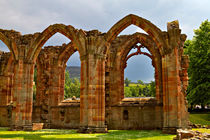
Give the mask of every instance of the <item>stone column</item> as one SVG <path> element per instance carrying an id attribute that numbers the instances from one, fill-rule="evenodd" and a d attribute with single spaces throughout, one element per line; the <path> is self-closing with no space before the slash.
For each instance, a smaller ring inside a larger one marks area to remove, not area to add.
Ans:
<path id="1" fill-rule="evenodd" d="M 39 115 L 35 114 L 34 115 L 36 116 L 36 120 L 45 124 L 44 127 L 46 128 L 50 128 L 52 123 L 52 122 L 56 122 L 58 117 L 55 116 L 59 115 L 52 109 L 56 106 L 63 100 L 64 100 L 64 90 L 65 78 L 64 80 L 65 74 L 65 70 L 66 66 L 64 65 L 60 65 L 58 64 L 58 60 L 59 48 L 57 47 L 49 46 L 51 47 L 47 47 L 43 50 L 41 52 L 38 58 L 37 63 L 37 86 L 36 105 L 40 108 L 36 109 L 36 110 Z"/>
<path id="2" fill-rule="evenodd" d="M 182 47 L 183 47 L 180 42 L 181 42 L 181 35 L 180 33 L 181 31 L 178 26 L 178 21 L 173 21 L 175 22 L 168 23 L 168 36 L 167 40 L 168 40 L 169 49 L 163 57 L 162 55 L 162 62 L 163 82 L 163 116 L 164 120 L 163 125 L 163 132 L 170 133 L 176 133 L 176 129 L 182 128 L 186 128 L 187 127 L 186 123 L 188 120 L 187 115 L 187 111 L 185 101 L 184 103 L 185 98 L 184 94 L 182 90 L 182 85 L 180 75 L 181 66 L 182 60 L 180 59 Z"/>
<path id="3" fill-rule="evenodd" d="M 52 106 L 57 106 L 63 99 L 64 101 L 64 86 L 65 82 L 64 78 L 65 72 L 65 65 L 64 67 L 60 66 L 58 66 L 55 64 L 56 65 L 52 66 L 50 77 L 50 94 L 49 98 L 50 100 L 49 105 Z"/>
<path id="4" fill-rule="evenodd" d="M 187 98 L 186 100 L 187 93 L 186 93 L 188 85 L 188 75 L 187 70 L 189 66 L 189 57 L 186 55 L 182 55 L 181 60 L 182 58 L 181 68 L 180 73 L 181 85 L 182 96 L 180 96 L 181 104 L 181 106 L 180 106 L 182 110 L 181 115 L 181 126 L 186 128 L 187 126 L 188 128 L 188 120 L 189 122 L 188 117 L 189 119 L 188 105 Z"/>
<path id="5" fill-rule="evenodd" d="M 12 79 L 12 75 L 0 75 L 0 100 L 1 98 L 0 103 L 0 105 L 8 105 L 10 102 L 12 97 L 11 96 Z"/>
<path id="6" fill-rule="evenodd" d="M 33 93 L 33 85 L 34 67 L 34 63 L 26 62 L 23 61 L 25 60 L 20 58 L 19 60 L 15 62 L 14 71 L 14 83 L 12 91 L 13 95 L 13 101 L 12 120 L 12 126 L 11 126 L 13 130 L 32 130 L 32 113 Z"/>
<path id="7" fill-rule="evenodd" d="M 59 66 L 56 64 L 54 65 L 52 65 L 51 68 L 49 83 L 50 83 L 49 90 L 48 106 L 49 116 L 49 120 L 50 128 L 54 128 L 53 125 L 53 121 L 55 125 L 56 124 L 58 120 L 58 113 L 54 113 L 57 111 L 54 107 L 58 106 L 60 102 L 64 100 L 64 87 L 65 81 L 64 77 L 65 73 L 65 66 Z"/>
<path id="8" fill-rule="evenodd" d="M 11 117 L 9 113 L 10 112 L 12 111 L 10 109 L 9 111 L 9 106 L 12 98 L 11 94 L 12 80 L 12 74 L 11 76 L 9 75 L 0 75 L 0 126 L 4 127 L 8 127 L 9 125 L 9 124 Z"/>
<path id="9" fill-rule="evenodd" d="M 9 108 L 10 103 L 12 99 L 11 91 L 12 85 L 13 74 L 11 73 L 13 68 L 13 64 L 9 62 L 11 54 L 9 53 L 1 53 L 0 51 L 0 126 L 4 127 L 9 126 L 9 123 L 11 119 L 11 115 L 10 114 L 11 110 Z M 10 66 L 10 69 L 8 70 L 7 71 L 7 66 Z"/>
<path id="10" fill-rule="evenodd" d="M 173 56 L 176 55 L 176 52 L 172 52 L 172 53 L 162 58 L 163 70 L 162 68 L 163 74 L 163 115 L 164 119 L 163 126 L 163 131 L 167 133 L 175 133 L 178 126 L 178 102 L 177 98 L 180 91 L 179 90 L 179 84 L 181 84 L 177 81 L 179 80 L 176 63 L 176 57 Z"/>
<path id="11" fill-rule="evenodd" d="M 100 133 L 107 132 L 107 128 L 105 125 L 105 58 L 103 55 L 99 54 L 88 54 L 88 55 L 81 57 L 81 81 L 80 102 L 80 125 L 79 132 L 88 133 Z"/>

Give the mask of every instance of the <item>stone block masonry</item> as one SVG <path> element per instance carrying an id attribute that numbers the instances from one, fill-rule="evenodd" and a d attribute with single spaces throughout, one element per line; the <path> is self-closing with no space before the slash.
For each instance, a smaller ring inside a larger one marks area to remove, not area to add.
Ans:
<path id="1" fill-rule="evenodd" d="M 136 15 L 130 14 L 125 17 L 112 26 L 108 32 L 102 33 L 97 30 L 87 31 L 76 29 L 70 25 L 57 24 L 51 25 L 42 32 L 38 33 L 23 35 L 17 31 L 0 29 L 0 40 L 9 48 L 10 52 L 6 53 L 0 51 L 0 126 L 9 126 L 14 130 L 25 130 L 40 129 L 41 125 L 34 128 L 33 123 L 43 123 L 43 128 L 77 128 L 78 132 L 87 133 L 107 132 L 107 129 L 161 129 L 167 133 L 176 133 L 176 129 L 188 127 L 188 117 L 186 95 L 188 80 L 187 70 L 188 66 L 188 56 L 183 54 L 183 47 L 186 37 L 180 30 L 178 21 L 169 22 L 167 25 L 167 31 L 162 31 L 149 21 Z M 155 69 L 156 97 L 152 99 L 128 99 L 124 98 L 124 71 L 130 50 L 139 43 L 150 51 L 152 64 Z M 79 52 L 81 64 L 81 76 L 80 99 L 64 101 L 64 95 L 65 73 L 66 63 L 71 56 L 75 51 Z M 50 46 L 43 48 L 48 39 L 58 32 L 62 34 L 72 41 L 68 44 L 64 44 L 61 46 Z M 138 33 L 128 35 L 118 36 L 120 32 L 127 28 L 129 25 L 134 25 L 144 30 L 148 34 Z M 37 82 L 36 101 L 33 103 L 33 90 L 34 70 L 36 66 L 37 72 Z"/>

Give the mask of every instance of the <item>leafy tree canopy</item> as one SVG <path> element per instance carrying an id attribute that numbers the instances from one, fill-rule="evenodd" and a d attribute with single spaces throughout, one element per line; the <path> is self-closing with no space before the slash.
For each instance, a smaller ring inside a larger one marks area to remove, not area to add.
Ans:
<path id="1" fill-rule="evenodd" d="M 131 82 L 132 81 L 127 79 L 129 78 L 126 78 L 124 82 L 125 82 L 126 87 L 128 87 Z"/>
<path id="2" fill-rule="evenodd" d="M 184 48 L 185 54 L 189 55 L 190 60 L 188 72 L 189 76 L 189 84 L 187 92 L 188 94 L 187 96 L 189 104 L 194 105 L 199 104 L 203 106 L 210 104 L 210 22 L 207 20 L 200 25 L 199 29 L 195 30 L 194 31 L 195 35 L 192 40 L 187 40 L 185 43 L 185 50 Z"/>

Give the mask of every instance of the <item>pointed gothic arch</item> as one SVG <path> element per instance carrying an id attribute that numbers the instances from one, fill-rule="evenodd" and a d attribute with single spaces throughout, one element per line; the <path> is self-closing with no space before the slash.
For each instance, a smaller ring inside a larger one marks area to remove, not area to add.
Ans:
<path id="1" fill-rule="evenodd" d="M 40 51 L 42 47 L 47 41 L 50 38 L 55 34 L 59 32 L 60 33 L 70 39 L 76 47 L 80 53 L 81 50 L 82 52 L 81 45 L 79 45 L 79 42 L 76 34 L 76 30 L 71 25 L 67 26 L 63 24 L 53 24 L 55 25 L 51 25 L 42 32 L 36 39 L 33 43 L 28 53 L 28 59 L 34 62 L 39 54 Z"/>
<path id="2" fill-rule="evenodd" d="M 155 42 L 157 46 L 160 50 L 160 53 L 163 54 L 164 47 L 166 47 L 166 45 L 163 38 L 162 33 L 162 31 L 152 23 L 149 21 L 141 17 L 131 14 L 129 15 L 128 15 L 123 18 L 114 25 L 111 28 L 107 33 L 106 36 L 106 38 L 108 42 L 112 42 L 117 36 L 118 34 L 129 26 L 131 25 L 135 25 L 140 28 L 144 30 L 144 31 L 150 35 Z"/>

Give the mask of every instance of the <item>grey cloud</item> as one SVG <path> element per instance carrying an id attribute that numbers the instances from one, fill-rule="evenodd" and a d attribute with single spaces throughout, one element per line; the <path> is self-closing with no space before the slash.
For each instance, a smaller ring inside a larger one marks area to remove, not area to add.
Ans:
<path id="1" fill-rule="evenodd" d="M 41 32 L 51 24 L 59 23 L 63 23 L 67 25 L 72 25 L 77 28 L 87 30 L 98 29 L 103 32 L 107 32 L 115 23 L 125 16 L 132 13 L 142 17 L 149 20 L 162 30 L 166 30 L 167 22 L 172 21 L 178 19 L 183 33 L 187 34 L 190 40 L 193 36 L 193 29 L 198 28 L 202 21 L 209 19 L 210 15 L 210 0 L 204 0 L 200 1 L 196 0 L 130 0 L 0 0 L 0 28 L 7 29 L 14 29 L 24 34 L 28 33 Z M 146 68 L 147 66 L 147 73 L 140 72 L 136 71 L 135 73 L 141 74 L 142 76 L 147 75 L 147 79 L 144 76 L 142 80 L 150 81 L 155 76 L 149 74 L 152 69 L 150 63 L 143 59 L 139 57 L 136 61 L 140 64 L 137 65 L 132 63 L 130 64 L 132 68 L 142 65 L 141 67 Z M 58 42 L 63 42 L 59 44 L 69 41 L 64 37 L 59 36 L 51 40 L 45 45 L 52 45 Z M 121 33 L 123 34 L 131 34 L 137 31 L 141 31 L 137 27 L 131 26 Z M 79 65 L 78 54 L 70 58 L 69 64 L 75 65 Z M 131 76 L 133 81 L 135 80 L 135 76 Z M 128 73 L 132 74 L 132 72 L 128 70 Z M 0 41 L 0 47 L 2 44 Z"/>

